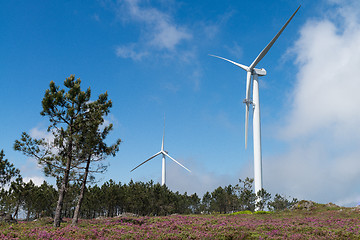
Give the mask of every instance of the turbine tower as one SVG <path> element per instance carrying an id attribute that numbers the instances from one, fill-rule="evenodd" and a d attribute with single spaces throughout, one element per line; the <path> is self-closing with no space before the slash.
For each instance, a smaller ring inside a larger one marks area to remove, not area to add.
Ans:
<path id="1" fill-rule="evenodd" d="M 283 31 L 295 15 L 301 6 L 301 4 L 297 9 L 292 15 L 281 29 L 269 43 L 260 53 L 250 66 L 246 66 L 244 65 L 219 56 L 211 55 L 211 56 L 219 58 L 229 62 L 245 70 L 247 73 L 245 100 L 244 99 L 245 107 L 245 150 L 247 147 L 248 131 L 248 127 L 249 109 L 251 103 L 253 107 L 253 136 L 254 158 L 254 176 L 255 194 L 262 189 L 262 167 L 261 144 L 260 115 L 259 85 L 258 80 L 258 76 L 265 76 L 267 71 L 263 68 L 259 69 L 255 68 L 256 66 L 268 52 Z M 250 90 L 251 80 L 253 85 L 253 90 L 252 101 L 250 98 Z"/>
<path id="2" fill-rule="evenodd" d="M 164 146 L 165 128 L 165 116 L 164 118 L 164 125 L 163 136 L 162 140 L 161 151 L 152 156 L 134 168 L 129 172 L 131 172 L 152 159 L 161 154 L 162 156 L 162 180 L 161 184 L 162 186 L 166 184 L 166 156 L 185 169 L 190 172 L 192 172 L 191 171 L 176 160 L 170 156 L 166 150 L 164 150 Z"/>

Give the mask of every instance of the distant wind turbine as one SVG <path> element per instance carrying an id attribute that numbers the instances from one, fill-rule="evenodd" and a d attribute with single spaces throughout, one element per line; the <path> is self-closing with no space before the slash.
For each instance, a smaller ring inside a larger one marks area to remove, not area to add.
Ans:
<path id="1" fill-rule="evenodd" d="M 248 125 L 249 111 L 249 107 L 251 103 L 253 107 L 253 136 L 254 158 L 254 176 L 255 194 L 262 189 L 262 167 L 261 144 L 260 115 L 259 87 L 258 84 L 258 76 L 265 76 L 267 71 L 263 68 L 259 69 L 255 68 L 256 66 L 268 52 L 283 31 L 295 15 L 301 6 L 301 4 L 297 9 L 292 15 L 281 29 L 265 48 L 260 53 L 250 66 L 246 66 L 241 64 L 219 56 L 209 55 L 215 57 L 222 59 L 231 63 L 247 71 L 246 92 L 246 97 L 244 101 L 246 106 L 245 117 L 245 148 L 247 148 Z M 251 102 L 250 95 L 251 75 L 253 79 L 253 97 Z"/>
<path id="2" fill-rule="evenodd" d="M 134 168 L 129 172 L 131 172 L 152 159 L 161 154 L 162 156 L 162 180 L 161 184 L 162 186 L 166 184 L 166 160 L 165 158 L 166 156 L 185 169 L 190 172 L 192 172 L 191 171 L 176 160 L 170 156 L 166 150 L 164 150 L 164 146 L 165 128 L 165 116 L 164 119 L 164 126 L 162 142 L 161 151 L 152 156 L 145 161 L 140 164 Z"/>

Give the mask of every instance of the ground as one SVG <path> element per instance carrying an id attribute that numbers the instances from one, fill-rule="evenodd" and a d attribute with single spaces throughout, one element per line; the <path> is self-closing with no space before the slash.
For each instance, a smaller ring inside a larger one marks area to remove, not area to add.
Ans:
<path id="1" fill-rule="evenodd" d="M 85 220 L 81 220 L 76 227 L 70 225 L 71 220 L 67 218 L 60 228 L 53 228 L 51 219 L 46 218 L 30 222 L 24 222 L 20 221 L 16 224 L 1 224 L 0 229 L 0 239 L 7 239 L 129 239 L 285 239 L 360 239 L 360 208 L 343 208 L 333 205 L 314 204 L 311 209 L 300 209 L 277 212 L 263 212 L 257 213 L 241 212 L 230 214 L 206 215 L 177 215 L 158 217 L 120 217 Z"/>

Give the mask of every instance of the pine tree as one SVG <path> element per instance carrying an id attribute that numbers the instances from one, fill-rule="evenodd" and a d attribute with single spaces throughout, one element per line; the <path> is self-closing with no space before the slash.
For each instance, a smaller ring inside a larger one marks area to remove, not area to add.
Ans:
<path id="1" fill-rule="evenodd" d="M 20 175 L 20 171 L 14 167 L 14 165 L 7 160 L 9 159 L 5 159 L 5 155 L 3 150 L 1 150 L 0 153 L 0 188 L 3 188 L 6 184 L 10 182 L 10 180 L 14 177 L 19 177 Z"/>
<path id="2" fill-rule="evenodd" d="M 240 207 L 241 210 L 245 210 L 254 211 L 255 209 L 256 194 L 253 191 L 252 185 L 254 181 L 252 178 L 248 178 L 248 177 L 244 180 L 239 179 L 239 184 L 236 185 L 235 188 L 238 192 L 239 203 Z"/>
<path id="3" fill-rule="evenodd" d="M 87 164 L 89 170 L 91 161 L 103 159 L 108 155 L 114 155 L 121 140 L 117 140 L 115 145 L 108 147 L 103 141 L 113 126 L 105 126 L 103 132 L 98 132 L 99 127 L 104 121 L 103 117 L 108 113 L 112 102 L 107 100 L 107 93 L 100 95 L 97 101 L 93 102 L 90 101 L 91 93 L 90 87 L 85 91 L 81 91 L 81 80 L 72 75 L 64 81 L 65 89 L 61 89 L 51 80 L 50 87 L 46 90 L 45 95 L 42 101 L 42 110 L 40 114 L 48 118 L 50 122 L 47 131 L 51 133 L 54 138 L 53 142 L 48 142 L 44 139 L 34 139 L 24 132 L 20 140 L 16 140 L 14 146 L 15 150 L 22 151 L 25 155 L 37 158 L 38 162 L 43 168 L 45 175 L 55 177 L 60 181 L 58 193 L 59 194 L 54 219 L 54 227 L 60 227 L 62 210 L 66 191 L 71 180 L 86 183 L 87 175 L 85 178 L 86 168 Z M 79 169 L 85 170 L 80 173 Z"/>
<path id="4" fill-rule="evenodd" d="M 77 204 L 72 221 L 72 225 L 76 225 L 80 214 L 81 205 L 84 198 L 86 185 L 89 173 L 104 173 L 108 167 L 100 162 L 104 160 L 110 155 L 115 156 L 119 149 L 120 139 L 117 140 L 115 144 L 109 146 L 105 143 L 105 139 L 113 128 L 113 125 L 103 126 L 104 122 L 104 118 L 109 112 L 112 105 L 111 100 L 108 100 L 108 96 L 106 92 L 105 94 L 101 94 L 97 100 L 88 104 L 87 110 L 83 116 L 83 121 L 81 121 L 79 139 L 76 146 L 78 155 L 77 158 L 79 162 L 85 165 L 83 174 L 81 176 L 81 189 Z M 94 169 L 91 170 L 91 164 L 94 165 L 97 163 Z"/>

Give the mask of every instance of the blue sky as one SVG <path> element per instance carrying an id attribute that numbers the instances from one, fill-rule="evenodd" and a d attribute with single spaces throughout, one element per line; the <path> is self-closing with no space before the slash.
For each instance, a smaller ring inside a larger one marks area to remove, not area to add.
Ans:
<path id="1" fill-rule="evenodd" d="M 302 7 L 266 56 L 257 66 L 267 69 L 267 76 L 260 78 L 260 90 L 264 188 L 273 194 L 279 193 L 294 197 L 351 206 L 360 201 L 360 189 L 358 185 L 360 174 L 359 127 L 360 113 L 358 109 L 360 84 L 356 72 L 360 63 L 360 4 L 354 0 L 289 1 L 281 0 L 236 1 L 232 0 L 214 1 L 143 1 L 137 0 L 105 1 L 1 1 L 0 6 L 0 89 L 1 113 L 0 148 L 4 150 L 7 158 L 19 168 L 25 178 L 40 182 L 45 178 L 35 161 L 13 150 L 13 143 L 25 131 L 36 137 L 46 136 L 48 120 L 40 115 L 42 99 L 51 79 L 61 86 L 65 78 L 73 74 L 82 79 L 83 88 L 91 87 L 93 99 L 106 90 L 114 106 L 107 120 L 116 126 L 108 143 L 119 137 L 123 140 L 118 156 L 109 159 L 110 167 L 107 173 L 99 177 L 100 183 L 110 179 L 123 182 L 161 180 L 161 158 L 157 158 L 131 173 L 132 168 L 160 150 L 164 115 L 166 113 L 166 127 L 165 146 L 170 155 L 192 170 L 191 174 L 167 160 L 167 185 L 174 191 L 202 194 L 219 186 L 234 185 L 241 179 L 253 176 L 253 161 L 251 123 L 248 149 L 244 150 L 244 123 L 245 71 L 207 54 L 215 54 L 249 65 L 277 32 L 301 3 Z"/>

